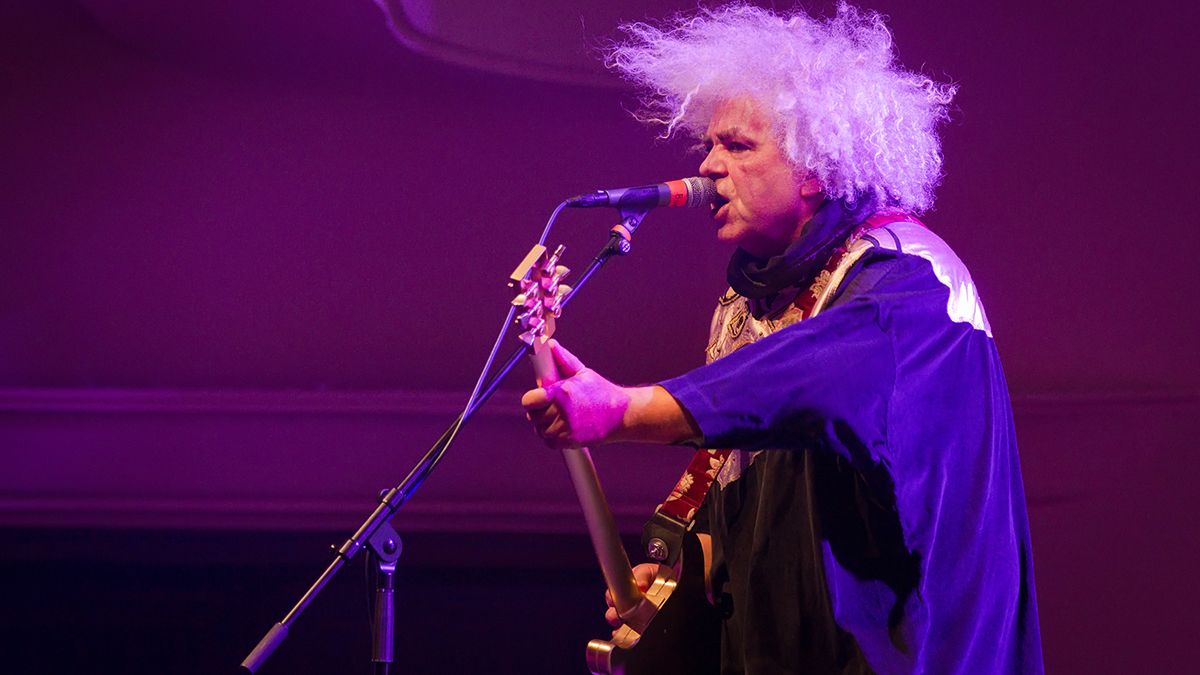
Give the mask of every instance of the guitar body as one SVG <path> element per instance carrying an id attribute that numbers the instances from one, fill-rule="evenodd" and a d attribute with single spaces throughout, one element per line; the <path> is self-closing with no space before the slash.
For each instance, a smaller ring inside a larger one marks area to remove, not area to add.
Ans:
<path id="1" fill-rule="evenodd" d="M 595 675 L 716 675 L 720 672 L 720 619 L 718 611 L 708 602 L 705 593 L 702 551 L 695 537 L 687 536 L 684 542 L 682 574 L 677 584 L 669 568 L 664 568 L 646 592 L 646 599 L 659 607 L 646 629 L 640 635 L 626 624 L 617 629 L 611 641 L 593 640 L 587 646 L 588 669 Z"/>

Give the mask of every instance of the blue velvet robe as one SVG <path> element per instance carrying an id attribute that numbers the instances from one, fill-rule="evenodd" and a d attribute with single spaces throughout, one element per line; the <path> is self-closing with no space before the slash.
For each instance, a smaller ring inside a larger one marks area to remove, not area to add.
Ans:
<path id="1" fill-rule="evenodd" d="M 937 236 L 916 224 L 895 223 L 870 234 L 874 247 L 859 260 L 827 309 L 687 374 L 661 383 L 699 424 L 705 447 L 761 450 L 734 481 L 714 486 L 707 499 L 705 520 L 714 540 L 713 589 L 725 614 L 721 670 L 726 673 L 1039 673 L 1043 670 L 1028 522 L 1009 398 L 998 354 L 971 279 L 961 262 Z"/>

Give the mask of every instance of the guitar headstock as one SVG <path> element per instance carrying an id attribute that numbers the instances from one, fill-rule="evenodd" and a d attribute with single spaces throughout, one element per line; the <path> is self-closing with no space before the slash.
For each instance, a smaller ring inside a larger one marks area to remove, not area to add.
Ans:
<path id="1" fill-rule="evenodd" d="M 563 301 L 572 288 L 562 283 L 562 279 L 569 273 L 569 269 L 559 264 L 564 249 L 561 245 L 551 254 L 545 246 L 535 245 L 510 276 L 509 285 L 517 292 L 512 304 L 521 309 L 515 320 L 522 332 L 518 337 L 525 343 L 536 347 L 550 338 L 555 331 L 555 319 L 561 315 Z"/>

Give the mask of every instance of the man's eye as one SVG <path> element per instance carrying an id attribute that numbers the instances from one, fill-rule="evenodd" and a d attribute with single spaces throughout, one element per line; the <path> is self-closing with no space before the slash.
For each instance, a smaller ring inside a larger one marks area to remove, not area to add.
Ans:
<path id="1" fill-rule="evenodd" d="M 728 150 L 732 152 L 742 152 L 750 149 L 748 145 L 739 142 L 733 141 L 725 144 Z"/>

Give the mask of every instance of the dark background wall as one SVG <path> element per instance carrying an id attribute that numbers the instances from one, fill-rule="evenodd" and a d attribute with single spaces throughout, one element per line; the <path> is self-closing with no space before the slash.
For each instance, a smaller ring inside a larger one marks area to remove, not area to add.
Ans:
<path id="1" fill-rule="evenodd" d="M 627 115 L 631 96 L 598 67 L 592 50 L 620 19 L 660 16 L 691 3 L 580 2 L 155 2 L 6 0 L 0 3 L 0 604 L 9 672 L 211 672 L 238 661 L 326 563 L 325 545 L 340 542 L 369 510 L 376 490 L 396 483 L 461 407 L 509 299 L 504 282 L 559 199 L 585 190 L 695 174 L 699 159 L 685 141 L 661 142 Z M 927 221 L 960 252 L 980 286 L 1012 386 L 1032 525 L 1047 664 L 1052 672 L 1184 672 L 1194 667 L 1200 561 L 1195 423 L 1200 407 L 1190 236 L 1194 227 L 1196 63 L 1184 31 L 1197 17 L 1184 4 L 884 3 L 905 65 L 962 85 L 945 138 L 947 177 Z M 452 454 L 395 522 L 409 544 L 401 567 L 401 648 L 410 672 L 462 672 L 498 662 L 498 672 L 582 672 L 579 648 L 603 630 L 596 573 L 559 457 L 540 450 L 515 406 L 529 373 L 522 367 L 466 431 Z M 696 365 L 728 252 L 712 242 L 704 213 L 654 213 L 639 232 L 633 256 L 613 263 L 572 307 L 559 335 L 592 365 L 620 382 L 653 381 Z M 271 672 L 354 672 L 366 654 L 365 587 L 358 569 L 348 570 L 304 617 Z M 676 449 L 613 447 L 596 454 L 620 524 L 630 534 L 667 491 L 689 454 Z M 576 270 L 602 241 L 611 214 L 567 213 L 556 232 Z"/>

